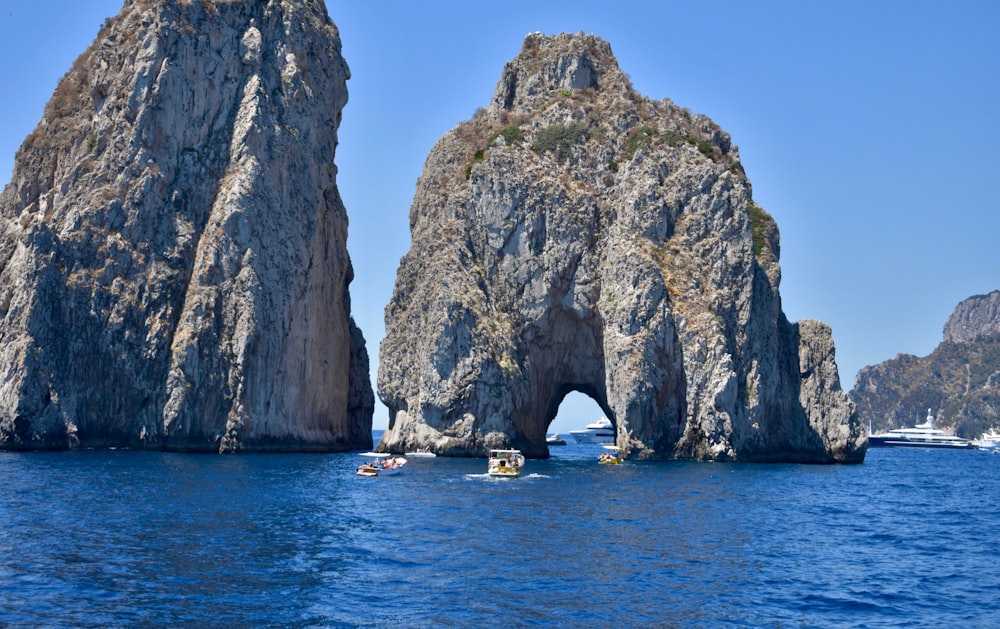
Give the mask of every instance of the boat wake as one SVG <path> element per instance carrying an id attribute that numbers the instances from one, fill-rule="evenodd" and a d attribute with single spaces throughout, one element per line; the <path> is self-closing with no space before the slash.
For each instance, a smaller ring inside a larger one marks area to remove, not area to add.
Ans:
<path id="1" fill-rule="evenodd" d="M 464 475 L 464 478 L 468 480 L 484 480 L 496 482 L 501 482 L 515 479 L 515 477 L 498 477 L 485 473 L 477 474 L 469 473 Z M 531 473 L 522 476 L 516 477 L 517 480 L 546 478 L 552 478 L 548 475 L 535 473 Z"/>

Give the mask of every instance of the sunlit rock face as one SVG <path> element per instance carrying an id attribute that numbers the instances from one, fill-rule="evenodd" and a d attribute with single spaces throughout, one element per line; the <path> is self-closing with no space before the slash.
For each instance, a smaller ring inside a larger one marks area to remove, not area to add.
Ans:
<path id="1" fill-rule="evenodd" d="M 490 447 L 513 446 L 532 456 L 546 456 L 545 432 L 565 394 L 577 390 L 593 398 L 615 425 L 618 445 L 632 458 L 770 461 L 855 462 L 863 460 L 867 440 L 839 383 L 830 327 L 818 322 L 788 323 L 779 299 L 778 230 L 772 218 L 752 201 L 751 187 L 729 136 L 710 120 L 673 105 L 639 96 L 621 71 L 607 43 L 590 35 L 534 35 L 526 37 L 521 53 L 505 67 L 489 106 L 445 134 L 430 152 L 410 210 L 412 248 L 401 261 L 380 350 L 378 394 L 390 410 L 390 423 L 379 447 L 393 452 L 424 446 L 446 455 L 482 455 Z"/>
<path id="2" fill-rule="evenodd" d="M 984 295 L 976 295 L 964 300 L 958 304 L 946 323 L 943 332 L 943 341 L 948 342 L 964 342 L 973 341 L 980 337 L 1000 334 L 1000 289 Z"/>
<path id="3" fill-rule="evenodd" d="M 0 445 L 8 449 L 119 446 L 213 451 L 294 450 L 341 450 L 371 446 L 372 395 L 364 338 L 351 320 L 348 287 L 353 275 L 346 247 L 347 217 L 337 189 L 334 156 L 349 74 L 337 30 L 321 0 L 204 2 L 128 1 L 59 84 L 38 126 L 17 153 L 13 178 L 0 197 Z"/>

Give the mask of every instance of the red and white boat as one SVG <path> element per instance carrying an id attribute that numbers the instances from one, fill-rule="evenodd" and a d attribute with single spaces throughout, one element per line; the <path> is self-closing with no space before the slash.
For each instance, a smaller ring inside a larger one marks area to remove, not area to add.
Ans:
<path id="1" fill-rule="evenodd" d="M 357 468 L 356 475 L 364 477 L 389 476 L 400 474 L 407 463 L 406 458 L 391 454 L 370 452 L 366 452 L 361 455 L 370 459 Z"/>

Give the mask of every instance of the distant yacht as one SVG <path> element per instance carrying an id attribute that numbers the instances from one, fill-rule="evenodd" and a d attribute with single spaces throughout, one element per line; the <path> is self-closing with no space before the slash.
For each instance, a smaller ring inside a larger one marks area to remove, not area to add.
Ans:
<path id="1" fill-rule="evenodd" d="M 911 428 L 905 428 L 897 429 L 869 437 L 869 446 L 874 447 L 912 447 L 958 449 L 973 449 L 977 447 L 971 441 L 947 434 L 934 427 L 934 416 L 929 408 L 926 421 Z"/>
<path id="2" fill-rule="evenodd" d="M 995 426 L 982 435 L 979 439 L 973 440 L 973 444 L 979 449 L 996 451 L 1000 450 L 1000 433 Z"/>
<path id="3" fill-rule="evenodd" d="M 573 430 L 569 432 L 577 443 L 615 444 L 615 433 L 614 428 L 610 420 L 606 417 L 602 417 L 601 419 L 593 423 L 587 425 L 585 429 L 581 430 Z"/>
<path id="4" fill-rule="evenodd" d="M 546 444 L 550 446 L 564 446 L 568 443 L 557 433 L 546 436 Z"/>

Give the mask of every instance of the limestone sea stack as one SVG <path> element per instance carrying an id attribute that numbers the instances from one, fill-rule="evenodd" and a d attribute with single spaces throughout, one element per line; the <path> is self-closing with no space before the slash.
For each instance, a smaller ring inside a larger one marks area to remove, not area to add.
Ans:
<path id="1" fill-rule="evenodd" d="M 373 405 L 365 340 L 351 318 L 349 292 L 352 270 L 346 246 L 347 216 L 338 192 L 334 159 L 349 70 L 341 54 L 341 40 L 322 0 L 198 2 L 129 0 L 60 82 L 38 126 L 17 152 L 13 177 L 0 198 L 0 448 L 13 449 L 119 446 L 201 451 L 342 450 L 370 446 Z"/>
<path id="2" fill-rule="evenodd" d="M 483 455 L 488 448 L 512 446 L 534 457 L 546 457 L 545 433 L 566 393 L 577 390 L 593 398 L 616 427 L 617 443 L 630 458 L 760 461 L 861 462 L 868 439 L 839 383 L 831 328 L 818 321 L 788 322 L 781 309 L 778 229 L 772 218 L 753 201 L 751 187 L 729 135 L 706 117 L 694 115 L 667 100 L 655 101 L 638 94 L 620 69 L 608 43 L 590 35 L 526 36 L 520 54 L 505 66 L 490 105 L 442 136 L 429 155 L 410 210 L 411 249 L 401 260 L 380 350 L 378 394 L 389 409 L 389 425 L 378 447 L 389 452 L 428 446 L 440 455 Z"/>

